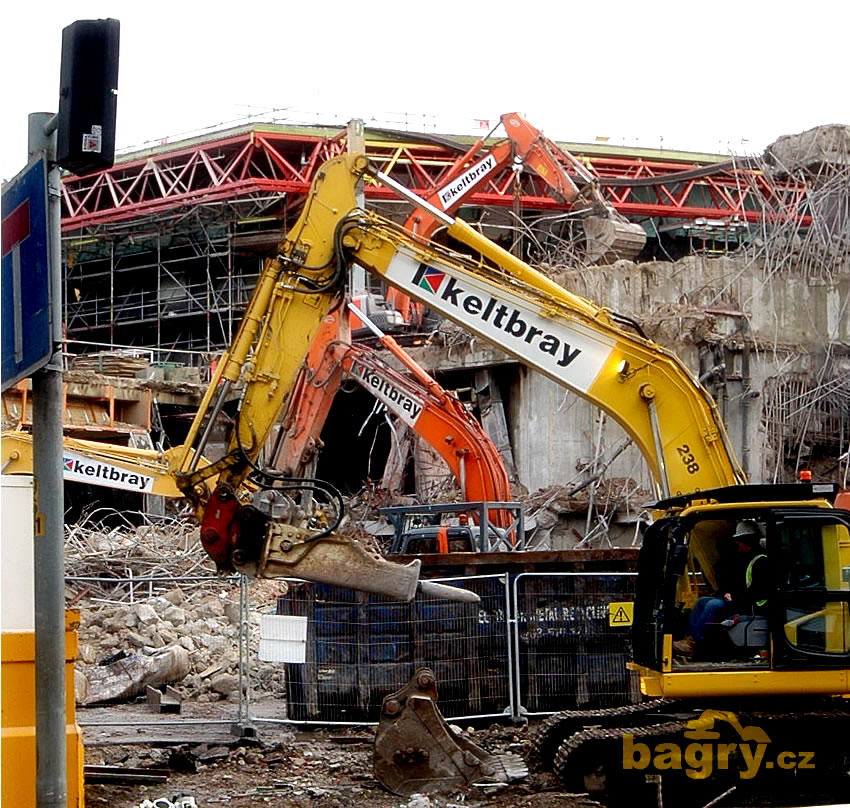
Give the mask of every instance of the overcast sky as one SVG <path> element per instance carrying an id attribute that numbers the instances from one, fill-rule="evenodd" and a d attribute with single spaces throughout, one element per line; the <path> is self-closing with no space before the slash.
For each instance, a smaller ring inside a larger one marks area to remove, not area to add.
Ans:
<path id="1" fill-rule="evenodd" d="M 809 0 L 803 3 L 714 0 L 710 3 L 657 0 L 646 2 L 493 2 L 457 0 L 347 0 L 204 3 L 174 1 L 95 2 L 12 2 L 2 11 L 2 178 L 9 179 L 26 163 L 26 113 L 57 110 L 62 28 L 77 19 L 119 18 L 121 35 L 117 145 L 121 149 L 273 110 L 280 120 L 342 123 L 352 116 L 427 131 L 474 133 L 479 120 L 497 121 L 500 113 L 517 110 L 553 139 L 587 142 L 604 135 L 613 143 L 734 153 L 758 152 L 779 136 L 826 123 L 850 123 L 850 93 L 847 86 L 847 36 L 850 5 L 840 0 Z"/>

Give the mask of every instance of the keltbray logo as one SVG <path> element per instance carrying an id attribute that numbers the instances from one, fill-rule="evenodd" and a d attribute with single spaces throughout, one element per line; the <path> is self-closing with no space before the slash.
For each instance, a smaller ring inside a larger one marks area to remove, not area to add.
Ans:
<path id="1" fill-rule="evenodd" d="M 356 361 L 352 365 L 351 374 L 377 398 L 383 402 L 408 425 L 413 427 L 424 407 L 423 401 L 407 393 L 372 369 Z"/>
<path id="2" fill-rule="evenodd" d="M 798 770 L 815 769 L 814 752 L 779 750 L 771 750 L 771 738 L 762 728 L 755 726 L 742 726 L 735 713 L 708 709 L 697 718 L 690 720 L 682 742 L 661 742 L 653 743 L 636 740 L 633 734 L 623 735 L 623 768 L 627 770 L 645 770 L 656 772 L 683 770 L 688 777 L 695 780 L 707 779 L 716 771 L 736 770 L 741 780 L 752 780 L 764 769 Z"/>
<path id="3" fill-rule="evenodd" d="M 444 210 L 448 210 L 451 206 L 455 204 L 479 182 L 497 167 L 496 158 L 492 155 L 488 155 L 461 175 L 448 183 L 445 188 L 439 191 L 439 200 Z"/>
<path id="4" fill-rule="evenodd" d="M 603 330 L 568 316 L 560 316 L 555 305 L 550 307 L 542 296 L 536 300 L 531 300 L 510 284 L 477 275 L 475 271 L 467 273 L 435 258 L 424 264 L 418 251 L 400 247 L 383 273 L 387 281 L 469 331 L 578 392 L 588 392 L 611 358 L 617 341 Z"/>
<path id="5" fill-rule="evenodd" d="M 138 492 L 149 492 L 153 490 L 154 477 L 129 470 L 74 453 L 66 452 L 63 457 L 63 477 L 68 480 L 88 483 Z"/>
<path id="6" fill-rule="evenodd" d="M 435 269 L 429 268 L 425 268 L 424 272 L 418 282 L 418 286 L 432 293 L 437 293 L 445 277 L 445 273 Z"/>
<path id="7" fill-rule="evenodd" d="M 557 336 L 527 322 L 521 311 L 515 307 L 502 303 L 492 296 L 486 299 L 470 292 L 454 278 L 442 272 L 421 265 L 412 282 L 416 285 L 431 292 L 441 300 L 451 305 L 459 310 L 490 324 L 510 336 L 556 358 L 555 364 L 562 368 L 569 366 L 582 353 L 581 349 L 563 341 Z"/>

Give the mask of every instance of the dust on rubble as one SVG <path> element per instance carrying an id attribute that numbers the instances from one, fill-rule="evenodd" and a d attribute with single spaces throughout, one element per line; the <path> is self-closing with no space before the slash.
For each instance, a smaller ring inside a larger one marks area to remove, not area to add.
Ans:
<path id="1" fill-rule="evenodd" d="M 86 805 L 134 808 L 147 799 L 152 802 L 161 798 L 177 802 L 177 796 L 193 797 L 198 808 L 221 805 L 237 808 L 267 804 L 292 808 L 432 808 L 583 808 L 598 805 L 586 796 L 565 794 L 559 781 L 550 773 L 532 773 L 526 780 L 503 787 L 471 788 L 446 794 L 419 794 L 406 798 L 387 793 L 372 775 L 373 728 L 361 728 L 307 731 L 299 730 L 281 740 L 279 730 L 273 743 L 264 742 L 262 734 L 252 743 L 243 739 L 227 747 L 202 744 L 195 746 L 101 746 L 87 749 L 87 762 L 126 767 L 172 768 L 166 782 L 154 785 L 87 785 Z M 475 742 L 492 752 L 515 751 L 527 758 L 527 742 L 534 729 L 495 725 L 488 728 L 463 728 Z"/>

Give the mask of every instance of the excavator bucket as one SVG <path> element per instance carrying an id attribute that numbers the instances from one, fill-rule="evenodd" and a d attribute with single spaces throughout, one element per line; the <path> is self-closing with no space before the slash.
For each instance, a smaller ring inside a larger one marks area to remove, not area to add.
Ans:
<path id="1" fill-rule="evenodd" d="M 406 797 L 418 792 L 443 792 L 472 785 L 505 784 L 526 777 L 529 770 L 520 756 L 510 753 L 498 755 L 489 753 L 451 729 L 436 706 L 437 694 L 435 676 L 429 668 L 420 668 L 404 688 L 384 698 L 374 750 L 374 774 L 381 784 L 393 793 Z"/>
<path id="2" fill-rule="evenodd" d="M 646 241 L 646 233 L 641 225 L 609 216 L 589 216 L 583 220 L 587 249 L 587 258 L 593 264 L 609 264 L 620 259 L 635 260 L 643 248 Z"/>

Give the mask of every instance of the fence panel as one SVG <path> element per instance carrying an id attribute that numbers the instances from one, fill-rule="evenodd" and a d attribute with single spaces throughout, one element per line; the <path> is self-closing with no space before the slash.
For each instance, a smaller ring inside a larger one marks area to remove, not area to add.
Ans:
<path id="1" fill-rule="evenodd" d="M 629 629 L 609 625 L 609 603 L 634 601 L 635 573 L 524 573 L 515 577 L 513 585 L 514 622 L 514 678 L 517 689 L 518 712 L 527 715 L 544 714 L 564 710 L 618 706 L 639 701 L 639 693 L 636 675 L 625 667 L 630 655 Z"/>
<path id="2" fill-rule="evenodd" d="M 479 604 L 459 603 L 418 596 L 410 604 L 334 587 L 300 582 L 292 583 L 290 592 L 278 600 L 278 614 L 308 616 L 306 663 L 286 664 L 287 720 L 296 722 L 337 723 L 377 723 L 383 698 L 407 683 L 416 668 L 428 665 L 436 674 L 441 713 L 451 719 L 512 714 L 511 645 L 508 639 L 508 575 L 500 574 L 439 580 L 474 591 L 482 598 Z"/>

